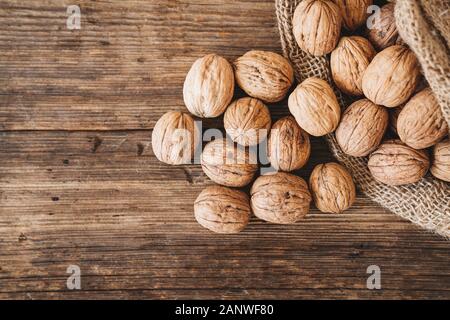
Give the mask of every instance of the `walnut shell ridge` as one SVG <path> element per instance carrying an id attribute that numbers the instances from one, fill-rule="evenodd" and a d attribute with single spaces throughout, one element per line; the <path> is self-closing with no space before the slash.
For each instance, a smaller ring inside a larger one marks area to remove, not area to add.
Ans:
<path id="1" fill-rule="evenodd" d="M 435 177 L 444 181 L 450 182 L 450 141 L 448 138 L 447 140 L 440 142 L 434 146 L 433 151 L 433 162 L 430 171 Z"/>
<path id="2" fill-rule="evenodd" d="M 303 51 L 315 56 L 322 56 L 330 52 L 335 48 L 340 36 L 342 22 L 342 18 L 338 6 L 332 2 L 327 0 L 304 0 L 299 3 L 294 13 L 292 22 L 293 26 L 293 32 L 296 42 Z"/>
<path id="3" fill-rule="evenodd" d="M 368 15 L 367 10 L 369 6 L 373 4 L 373 0 L 332 0 L 339 8 L 343 21 L 343 25 L 347 30 L 354 31 L 365 23 L 367 19 Z"/>
<path id="4" fill-rule="evenodd" d="M 381 7 L 379 18 L 375 19 L 373 24 L 370 29 L 367 30 L 367 36 L 376 49 L 380 51 L 390 46 L 397 44 L 402 44 L 403 42 L 400 37 L 396 26 L 395 21 L 394 11 L 395 3 L 389 3 Z"/>
<path id="5" fill-rule="evenodd" d="M 388 140 L 382 144 L 376 151 L 371 154 L 368 163 L 368 167 L 373 177 L 378 181 L 387 185 L 396 186 L 409 184 L 417 182 L 423 178 L 428 170 L 430 165 L 429 158 L 427 152 L 423 150 L 416 150 L 408 146 L 399 140 Z"/>
<path id="6" fill-rule="evenodd" d="M 254 98 L 245 97 L 234 101 L 227 109 L 224 115 L 224 126 L 227 133 L 231 138 L 234 141 L 243 146 L 249 146 L 256 145 L 266 138 L 271 127 L 271 118 L 269 110 L 267 106 L 259 100 Z"/>
<path id="7" fill-rule="evenodd" d="M 324 80 L 317 78 L 308 78 L 297 86 L 297 88 L 293 91 L 289 97 L 288 104 L 290 112 L 295 118 L 300 127 L 311 135 L 316 136 L 322 136 L 332 132 L 336 129 L 340 121 L 341 111 L 337 98 L 329 84 Z"/>
<path id="8" fill-rule="evenodd" d="M 367 39 L 357 36 L 351 36 L 349 37 L 342 37 L 335 50 L 331 53 L 330 64 L 333 79 L 337 87 L 346 94 L 355 96 L 362 95 L 362 80 L 363 74 L 373 58 L 376 54 L 375 50 Z"/>
<path id="9" fill-rule="evenodd" d="M 159 161 L 173 165 L 190 164 L 195 150 L 195 145 L 199 134 L 195 126 L 193 118 L 188 114 L 176 111 L 170 111 L 163 115 L 157 122 L 152 132 L 152 148 L 155 155 Z"/>
<path id="10" fill-rule="evenodd" d="M 226 139 L 217 139 L 210 142 L 205 146 L 201 156 L 201 162 L 202 168 L 206 175 L 213 181 L 224 186 L 235 187 L 243 187 L 251 182 L 258 168 L 256 155 L 250 154 L 248 149 L 241 146 L 237 146 Z"/>
<path id="11" fill-rule="evenodd" d="M 352 178 L 349 172 L 342 166 L 336 163 L 332 162 L 331 163 L 321 164 L 317 165 L 312 171 L 309 182 L 312 195 L 316 206 L 320 211 L 328 213 L 341 213 L 352 206 L 356 197 L 356 189 Z"/>
<path id="12" fill-rule="evenodd" d="M 206 118 L 212 118 L 221 115 L 225 110 L 231 101 L 234 93 L 234 77 L 233 68 L 226 59 L 214 54 L 210 54 L 196 60 L 189 71 L 184 82 L 183 93 L 184 101 L 187 108 L 191 113 L 199 117 Z"/>
<path id="13" fill-rule="evenodd" d="M 377 54 L 369 65 L 364 73 L 362 81 L 362 87 L 364 95 L 369 99 L 376 104 L 388 107 L 395 107 L 399 106 L 408 100 L 413 93 L 420 79 L 420 70 L 418 60 L 412 51 L 405 47 L 399 45 L 395 45 L 387 48 Z"/>
<path id="14" fill-rule="evenodd" d="M 195 201 L 194 206 L 194 212 L 197 222 L 204 227 L 216 233 L 237 233 L 243 230 L 249 222 L 251 212 L 248 195 L 241 191 L 220 186 L 208 186 L 199 195 Z"/>
<path id="15" fill-rule="evenodd" d="M 349 155 L 357 157 L 367 156 L 379 146 L 386 131 L 389 121 L 389 117 L 387 109 L 373 103 L 367 99 L 363 99 L 355 102 L 348 107 L 343 114 L 339 125 L 335 133 L 336 139 L 343 152 Z"/>
<path id="16" fill-rule="evenodd" d="M 404 107 L 400 113 L 397 120 L 397 131 L 401 140 L 408 145 L 416 149 L 423 149 L 434 145 L 445 137 L 448 133 L 448 126 L 437 100 L 434 95 L 431 89 L 428 88 L 421 91 L 411 98 L 409 102 Z"/>
<path id="17" fill-rule="evenodd" d="M 281 224 L 292 224 L 303 218 L 309 211 L 311 196 L 307 184 L 302 178 L 288 173 L 280 172 L 274 174 L 261 176 L 257 178 L 251 189 L 251 207 L 254 214 L 261 219 L 269 222 Z"/>
<path id="18" fill-rule="evenodd" d="M 308 162 L 311 152 L 311 148 L 309 136 L 304 130 L 299 127 L 296 121 L 292 116 L 288 116 L 276 121 L 272 127 L 268 142 L 268 157 L 273 168 L 283 171 L 288 172 L 302 168 Z"/>
<path id="19" fill-rule="evenodd" d="M 278 54 L 272 52 L 252 50 L 240 57 L 234 62 L 235 76 L 238 86 L 246 92 L 250 96 L 264 101 L 270 103 L 277 102 L 283 99 L 292 85 L 294 80 L 294 71 L 288 60 Z"/>

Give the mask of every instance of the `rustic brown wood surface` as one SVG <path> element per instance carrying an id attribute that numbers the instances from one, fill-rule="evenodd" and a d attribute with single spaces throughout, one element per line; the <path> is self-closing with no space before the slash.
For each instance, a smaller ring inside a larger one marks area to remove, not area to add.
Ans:
<path id="1" fill-rule="evenodd" d="M 280 52 L 273 0 L 212 0 L 208 1 L 142 0 L 114 1 L 2 0 L 0 7 L 0 298 L 40 299 L 47 298 L 281 298 L 450 298 L 450 242 L 424 231 L 386 211 L 359 194 L 354 207 L 341 215 L 323 214 L 314 209 L 303 222 L 290 226 L 278 226 L 253 219 L 245 231 L 237 235 L 215 235 L 200 227 L 193 217 L 193 201 L 204 186 L 210 183 L 197 165 L 171 167 L 158 162 L 153 155 L 150 144 L 151 130 L 158 118 L 167 110 L 185 110 L 182 98 L 182 86 L 185 75 L 194 59 L 206 53 L 216 52 L 231 60 L 251 49 L 264 49 Z M 307 167 L 298 173 L 306 179 L 315 164 L 331 160 L 327 147 L 321 139 L 313 139 L 313 156 Z M 71 4 L 79 4 L 82 13 L 81 30 L 66 30 L 66 7 Z M 382 290 L 368 290 L 366 268 L 377 264 L 381 269 Z M 81 290 L 69 290 L 66 286 L 68 265 L 78 265 L 81 269 Z M 276 118 L 288 113 L 285 101 L 270 108 Z M 205 127 L 221 126 L 221 118 L 205 122 Z"/>

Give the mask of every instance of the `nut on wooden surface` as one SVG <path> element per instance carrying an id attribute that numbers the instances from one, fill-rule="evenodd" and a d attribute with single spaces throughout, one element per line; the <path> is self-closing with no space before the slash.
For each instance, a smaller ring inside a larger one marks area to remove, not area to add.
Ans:
<path id="1" fill-rule="evenodd" d="M 210 142 L 205 146 L 201 156 L 201 162 L 202 168 L 206 175 L 213 181 L 224 186 L 235 187 L 243 187 L 251 182 L 258 168 L 257 160 L 256 157 L 250 155 L 248 149 L 241 146 L 237 146 L 225 139 L 217 139 Z"/>
<path id="2" fill-rule="evenodd" d="M 321 56 L 331 52 L 335 48 L 340 36 L 342 21 L 342 17 L 338 6 L 333 2 L 326 0 L 305 0 L 300 2 L 295 11 L 292 22 L 293 28 L 293 33 L 297 43 L 302 50 L 315 56 Z"/>
<path id="3" fill-rule="evenodd" d="M 286 95 L 294 80 L 294 74 L 293 69 L 288 60 L 275 52 L 251 50 L 240 57 L 234 62 L 235 76 L 237 84 L 250 96 L 264 101 L 270 103 L 277 102 L 283 99 Z"/>
<path id="4" fill-rule="evenodd" d="M 317 78 L 308 78 L 298 85 L 296 89 L 291 94 L 288 101 L 289 109 L 291 113 L 295 118 L 300 127 L 313 136 L 322 136 L 332 132 L 337 128 L 340 120 L 341 110 L 335 94 L 329 84 L 324 80 Z"/>
<path id="5" fill-rule="evenodd" d="M 193 115 L 204 118 L 210 118 L 219 116 L 223 113 L 231 101 L 234 93 L 234 77 L 233 68 L 227 60 L 215 54 L 209 54 L 196 60 L 189 71 L 184 82 L 183 93 L 184 101 L 187 108 Z"/>
<path id="6" fill-rule="evenodd" d="M 365 24 L 368 16 L 368 7 L 373 4 L 373 0 L 332 0 L 339 8 L 343 21 L 343 25 L 346 29 L 350 31 L 354 31 L 361 26 Z"/>
<path id="7" fill-rule="evenodd" d="M 269 222 L 281 224 L 292 224 L 303 218 L 309 211 L 311 197 L 307 184 L 302 178 L 288 173 L 280 172 L 274 174 L 264 175 L 257 178 L 251 189 L 251 207 L 254 214 L 261 219 Z"/>
<path id="8" fill-rule="evenodd" d="M 420 72 L 419 63 L 414 53 L 409 49 L 403 46 L 395 45 L 385 49 L 377 54 L 369 65 L 364 73 L 362 81 L 362 88 L 365 96 L 373 102 L 390 108 L 399 106 L 408 100 L 414 92 L 417 85 L 420 79 Z"/>
<path id="9" fill-rule="evenodd" d="M 266 105 L 256 98 L 244 97 L 233 102 L 226 110 L 224 116 L 224 128 L 232 140 L 243 146 L 249 146 L 256 145 L 266 138 L 271 127 L 271 116 L 268 108 Z"/>
<path id="10" fill-rule="evenodd" d="M 367 99 L 363 99 L 355 102 L 348 107 L 343 114 L 341 121 L 335 133 L 336 139 L 341 148 L 346 154 L 357 157 L 367 156 L 378 147 L 382 140 L 388 125 L 389 118 L 387 109 L 374 103 Z"/>
<path id="11" fill-rule="evenodd" d="M 276 121 L 272 127 L 268 142 L 268 157 L 273 168 L 283 171 L 288 172 L 299 169 L 305 165 L 309 159 L 311 151 L 310 139 L 308 133 L 301 129 L 292 115 Z"/>
<path id="12" fill-rule="evenodd" d="M 432 165 L 430 169 L 431 172 L 435 177 L 444 181 L 450 182 L 450 140 L 448 139 L 440 142 L 434 146 L 433 151 L 433 160 Z"/>
<path id="13" fill-rule="evenodd" d="M 201 192 L 195 201 L 194 206 L 194 212 L 197 222 L 204 227 L 216 233 L 237 233 L 243 230 L 246 226 L 250 218 L 251 212 L 248 195 L 241 191 L 220 186 L 208 186 Z"/>
<path id="14" fill-rule="evenodd" d="M 337 87 L 346 94 L 355 96 L 362 95 L 362 77 L 364 72 L 376 54 L 375 50 L 367 39 L 359 36 L 351 36 L 347 37 L 342 37 L 339 42 L 338 45 L 331 54 L 330 63 L 331 71 L 333 79 Z"/>
<path id="15" fill-rule="evenodd" d="M 381 7 L 379 18 L 375 17 L 373 25 L 367 31 L 367 36 L 376 49 L 380 51 L 390 46 L 397 44 L 402 44 L 403 42 L 400 37 L 395 23 L 394 11 L 395 3 L 388 3 Z"/>
<path id="16" fill-rule="evenodd" d="M 198 134 L 193 119 L 189 114 L 176 111 L 170 111 L 163 115 L 156 123 L 152 132 L 152 145 L 153 151 L 158 160 L 171 165 L 189 164 L 194 154 L 196 138 Z"/>
<path id="17" fill-rule="evenodd" d="M 409 184 L 418 182 L 424 177 L 429 168 L 430 164 L 428 153 L 424 150 L 415 150 L 397 139 L 398 140 L 389 140 L 381 144 L 379 148 L 371 154 L 368 163 L 368 167 L 373 177 L 378 181 L 387 185 L 396 186 Z"/>
<path id="18" fill-rule="evenodd" d="M 351 174 L 342 165 L 333 162 L 317 165 L 312 171 L 309 182 L 311 192 L 316 206 L 320 211 L 328 213 L 341 213 L 352 206 L 356 197 L 356 190 Z"/>
<path id="19" fill-rule="evenodd" d="M 427 88 L 414 95 L 401 111 L 397 120 L 397 131 L 401 140 L 408 145 L 416 149 L 423 149 L 434 145 L 445 137 L 448 133 L 448 126 L 437 100 L 434 95 L 431 89 Z"/>

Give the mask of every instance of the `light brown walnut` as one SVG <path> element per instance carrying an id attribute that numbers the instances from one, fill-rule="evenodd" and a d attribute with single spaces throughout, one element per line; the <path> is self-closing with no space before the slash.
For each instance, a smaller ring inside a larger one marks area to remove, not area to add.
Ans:
<path id="1" fill-rule="evenodd" d="M 395 3 L 388 3 L 381 8 L 378 18 L 376 16 L 373 21 L 373 25 L 367 31 L 367 36 L 377 50 L 382 50 L 390 46 L 397 44 L 402 44 L 403 42 L 400 37 L 395 23 L 394 11 Z"/>
<path id="2" fill-rule="evenodd" d="M 430 171 L 435 177 L 444 181 L 450 182 L 450 140 L 448 139 L 435 145 L 433 149 L 433 162 Z"/>
<path id="3" fill-rule="evenodd" d="M 243 230 L 249 222 L 251 211 L 248 197 L 244 192 L 220 186 L 209 186 L 202 191 L 197 198 L 194 204 L 194 209 L 195 217 L 199 224 L 212 231 L 218 233 L 237 233 Z"/>
<path id="4" fill-rule="evenodd" d="M 329 84 L 324 80 L 317 78 L 309 78 L 299 84 L 289 97 L 288 103 L 290 112 L 295 118 L 300 127 L 311 135 L 316 136 L 322 136 L 332 132 L 337 128 L 340 120 L 341 110 L 337 98 Z"/>
<path id="5" fill-rule="evenodd" d="M 429 168 L 430 164 L 429 158 L 427 152 L 423 150 L 416 150 L 408 146 L 399 140 L 389 140 L 385 142 L 375 151 L 371 155 L 368 162 L 368 167 L 373 177 L 378 181 L 387 185 L 396 186 L 409 184 L 418 182 L 424 177 Z"/>
<path id="6" fill-rule="evenodd" d="M 341 148 L 346 154 L 357 157 L 367 156 L 379 146 L 386 131 L 388 124 L 389 118 L 387 109 L 373 103 L 367 99 L 363 99 L 355 102 L 349 106 L 343 114 L 341 121 L 336 131 L 336 140 Z"/>
<path id="7" fill-rule="evenodd" d="M 269 110 L 267 106 L 259 100 L 254 98 L 245 97 L 234 101 L 227 109 L 224 115 L 224 126 L 227 133 L 231 138 L 234 141 L 243 146 L 252 146 L 258 144 L 267 137 L 268 134 L 271 127 L 271 118 Z"/>
<path id="8" fill-rule="evenodd" d="M 257 178 L 251 189 L 251 204 L 252 210 L 257 217 L 268 222 L 283 224 L 292 224 L 303 218 L 309 211 L 311 196 L 306 182 L 300 177 L 290 174 L 282 172 L 269 175 L 264 175 Z"/>
<path id="9" fill-rule="evenodd" d="M 217 139 L 210 142 L 205 146 L 201 156 L 201 162 L 202 168 L 206 175 L 213 181 L 219 184 L 231 187 L 243 187 L 251 182 L 258 168 L 256 155 L 250 155 L 248 149 L 241 146 L 237 146 L 226 139 Z"/>
<path id="10" fill-rule="evenodd" d="M 352 206 L 355 200 L 356 194 L 355 186 L 352 178 L 349 172 L 342 166 L 336 163 L 332 162 L 331 163 L 321 164 L 317 165 L 311 174 L 309 182 L 312 195 L 316 206 L 320 211 L 328 213 L 340 213 L 346 210 Z"/>
<path id="11" fill-rule="evenodd" d="M 279 170 L 288 172 L 302 168 L 307 162 L 310 156 L 311 150 L 309 135 L 299 127 L 296 121 L 292 116 L 288 116 L 277 121 L 272 127 L 268 143 L 268 156 L 272 167 Z"/>
<path id="12" fill-rule="evenodd" d="M 354 31 L 366 23 L 366 20 L 368 16 L 368 7 L 373 4 L 373 0 L 332 0 L 339 8 L 341 14 L 343 19 L 343 26 L 350 31 Z"/>
<path id="13" fill-rule="evenodd" d="M 294 74 L 293 69 L 288 60 L 278 54 L 272 52 L 252 50 L 237 59 L 234 64 L 235 74 L 237 84 L 250 96 L 264 101 L 270 103 L 277 102 L 283 99 L 286 95 L 294 80 Z"/>
<path id="14" fill-rule="evenodd" d="M 421 91 L 411 98 L 409 102 L 404 107 L 398 116 L 397 125 L 397 131 L 401 140 L 408 145 L 416 149 L 423 149 L 434 145 L 445 137 L 448 133 L 448 126 L 445 120 L 438 102 L 430 88 L 428 88 Z"/>
<path id="15" fill-rule="evenodd" d="M 215 54 L 209 54 L 195 61 L 188 73 L 185 80 L 183 90 L 184 101 L 187 108 L 191 113 L 199 117 L 206 118 L 212 118 L 221 115 L 225 110 L 231 101 L 234 93 L 234 77 L 233 68 L 227 60 Z"/>

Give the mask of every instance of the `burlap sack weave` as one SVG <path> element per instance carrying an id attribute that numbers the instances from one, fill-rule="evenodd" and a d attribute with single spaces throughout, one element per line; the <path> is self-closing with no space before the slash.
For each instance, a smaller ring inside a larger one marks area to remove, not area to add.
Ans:
<path id="1" fill-rule="evenodd" d="M 426 229 L 437 233 L 450 239 L 450 188 L 448 184 L 428 175 L 418 183 L 411 185 L 392 187 L 379 183 L 372 178 L 367 166 L 367 158 L 352 157 L 344 154 L 337 143 L 333 134 L 326 137 L 332 152 L 337 159 L 350 170 L 360 190 L 373 200 L 400 216 Z M 396 19 L 399 31 L 403 39 L 417 55 L 424 71 L 424 74 L 437 97 L 447 120 L 450 125 L 450 77 L 448 46 L 448 37 L 450 33 L 448 23 L 440 21 L 436 26 L 432 23 L 433 19 L 448 19 L 450 12 L 445 13 L 449 6 L 449 0 L 397 0 L 396 9 Z M 302 0 L 276 0 L 276 11 L 282 46 L 285 55 L 291 62 L 295 70 L 296 79 L 300 82 L 309 77 L 319 77 L 332 83 L 328 57 L 314 57 L 302 51 L 297 45 L 292 32 L 292 19 L 295 8 Z M 345 97 L 334 87 L 342 108 L 348 106 Z M 427 9 L 423 11 L 421 7 L 421 1 L 426 4 Z M 443 11 L 446 17 L 441 17 Z M 440 10 L 441 14 L 435 11 Z"/>

